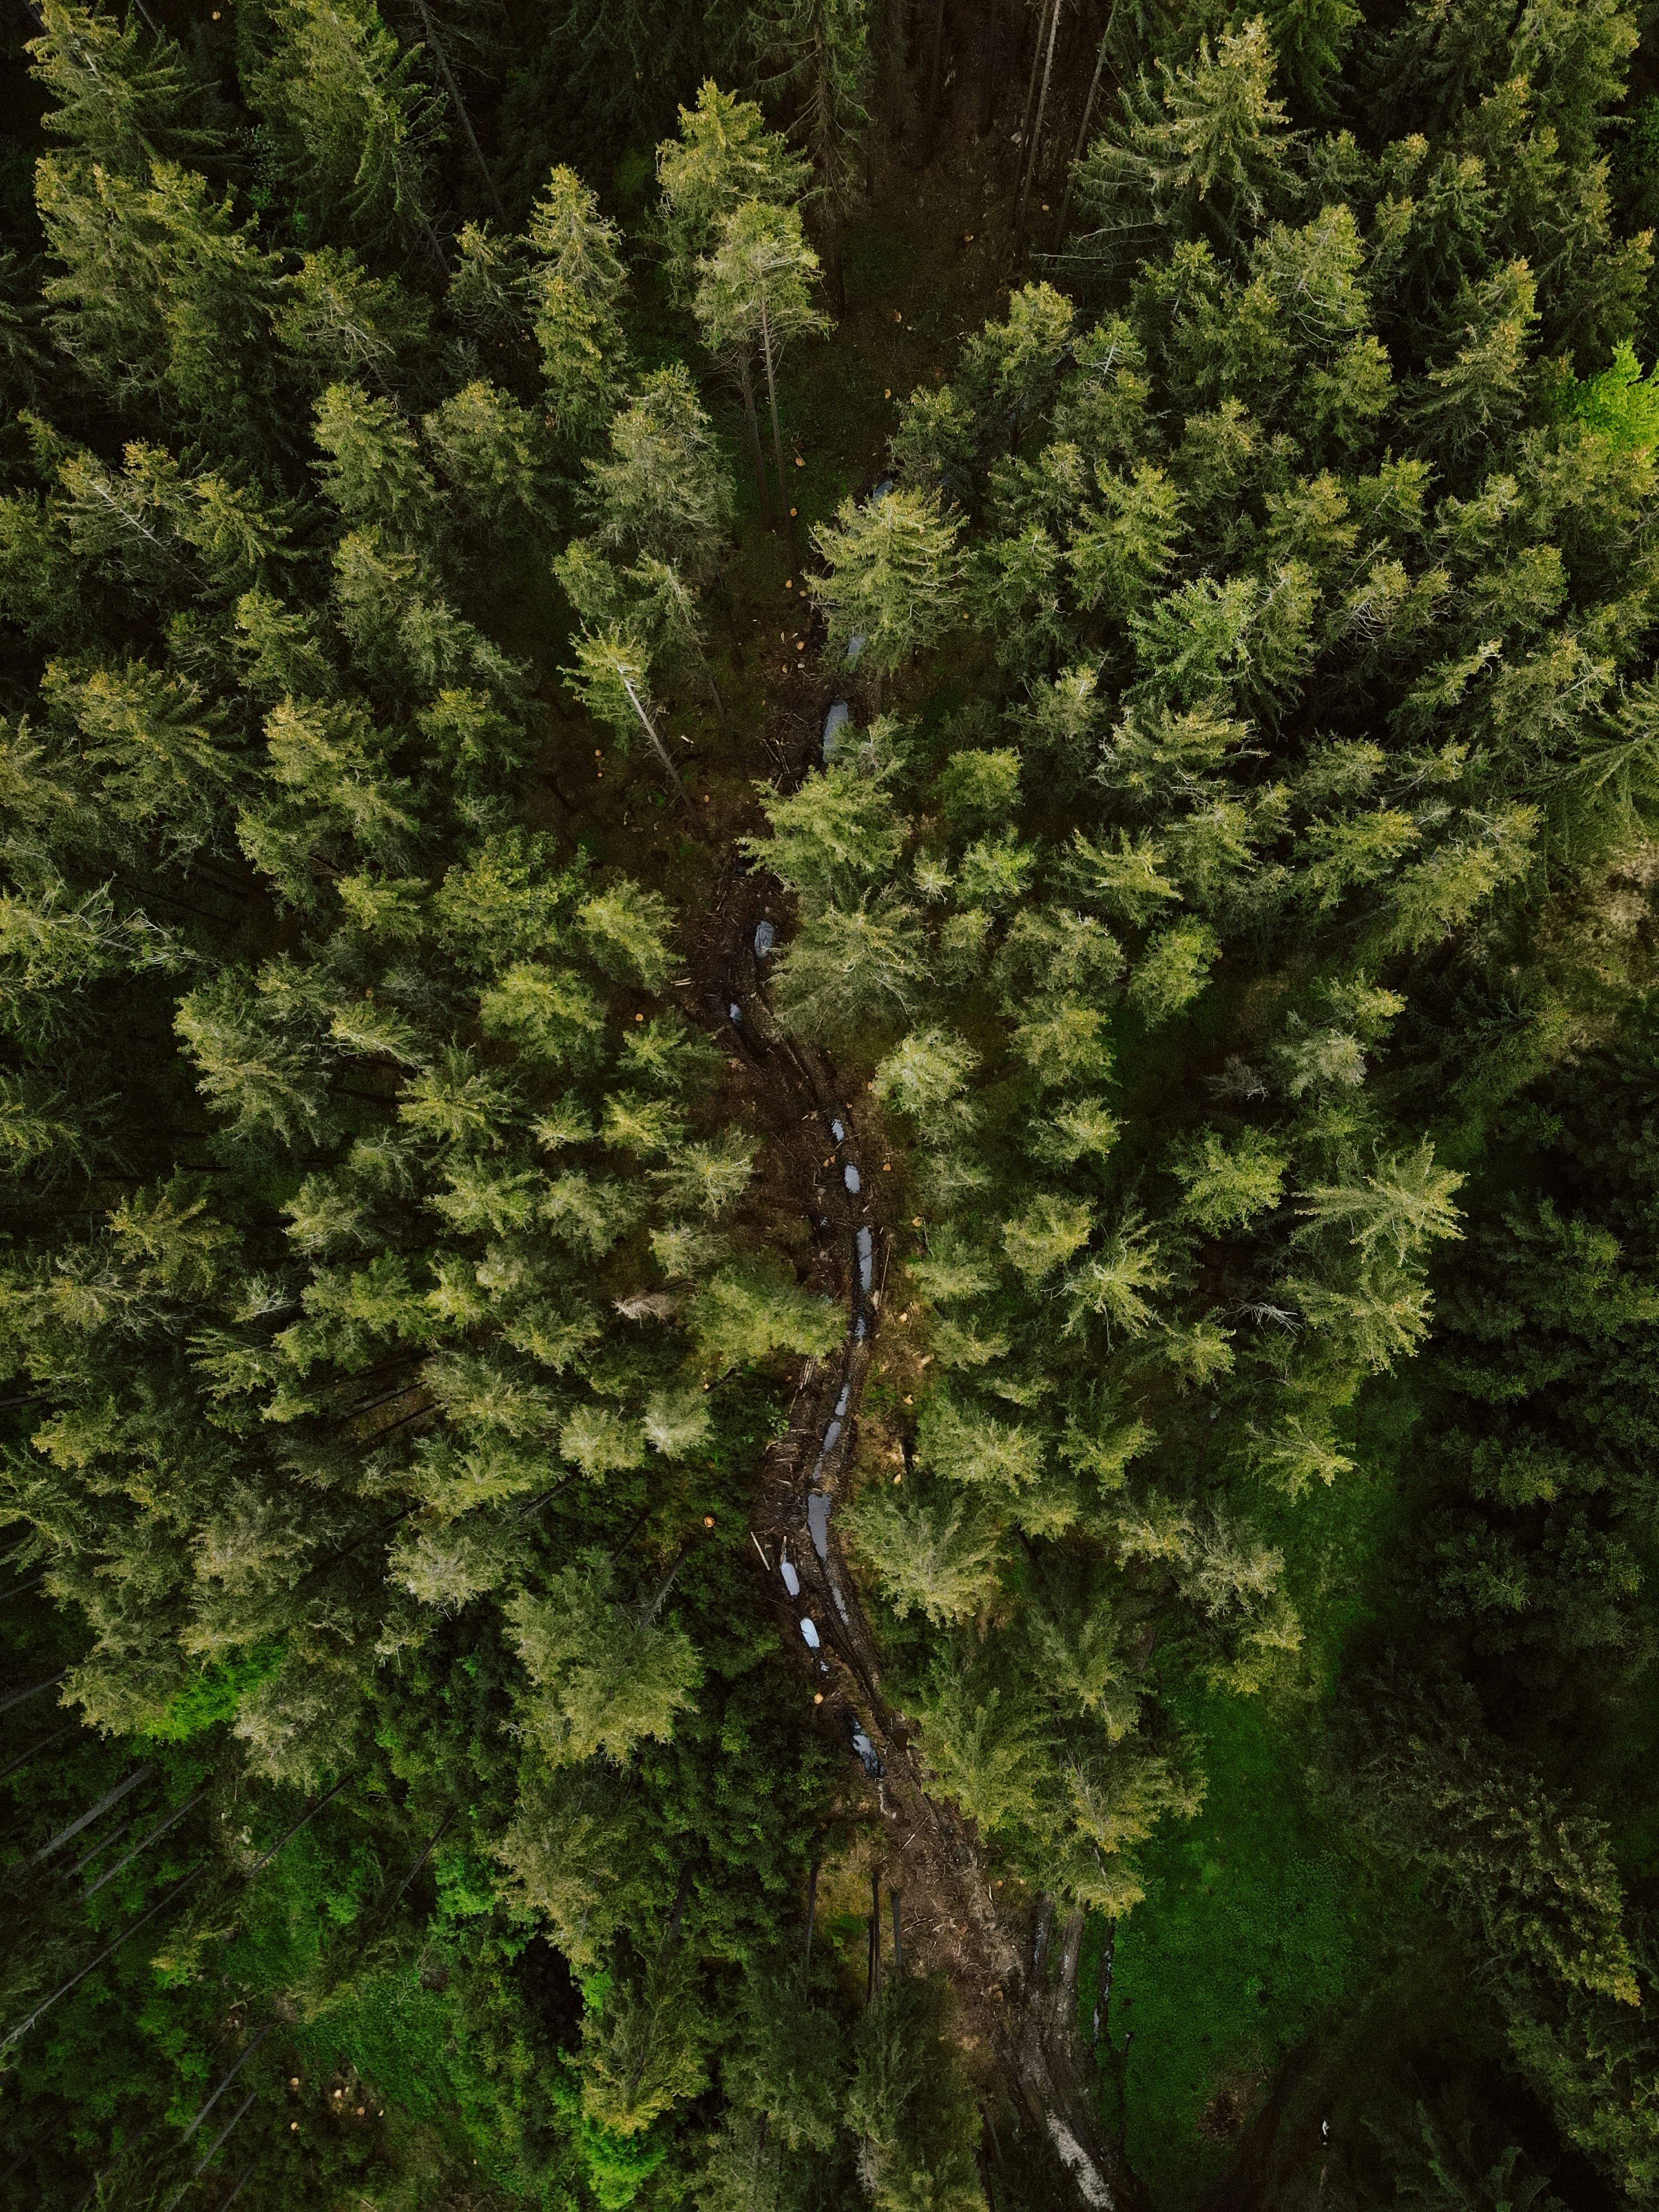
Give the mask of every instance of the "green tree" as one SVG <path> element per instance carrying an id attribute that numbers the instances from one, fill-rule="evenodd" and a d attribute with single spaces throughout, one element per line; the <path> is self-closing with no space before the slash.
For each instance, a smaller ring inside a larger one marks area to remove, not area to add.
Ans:
<path id="1" fill-rule="evenodd" d="M 544 192 L 532 210 L 526 235 L 536 257 L 527 281 L 534 334 L 555 430 L 566 445 L 580 448 L 594 438 L 621 398 L 628 357 L 618 309 L 627 279 L 617 227 L 599 213 L 594 193 L 568 167 L 554 167 Z"/>
<path id="2" fill-rule="evenodd" d="M 1208 1236 L 1244 1227 L 1260 1214 L 1279 1205 L 1289 1158 L 1261 1131 L 1245 1129 L 1231 1149 L 1216 1131 L 1206 1131 L 1186 1146 L 1171 1164 L 1183 1188 L 1182 1211 Z"/>
<path id="3" fill-rule="evenodd" d="M 610 455 L 585 464 L 598 543 L 609 551 L 638 559 L 646 556 L 672 565 L 696 584 L 716 568 L 730 526 L 732 500 L 729 481 L 708 421 L 684 366 L 677 364 L 646 378 L 636 398 L 613 418 L 609 434 Z"/>
<path id="4" fill-rule="evenodd" d="M 709 259 L 738 209 L 753 201 L 785 210 L 796 203 L 810 173 L 780 136 L 767 131 L 760 106 L 720 91 L 711 79 L 702 85 L 695 108 L 679 110 L 679 140 L 662 142 L 657 157 L 670 282 L 679 297 L 695 303 Z M 719 293 L 696 313 L 707 342 L 735 376 L 743 404 L 745 441 L 757 488 L 763 524 L 771 528 L 770 497 L 762 452 L 753 384 L 755 333 L 748 319 Z"/>
<path id="5" fill-rule="evenodd" d="M 68 0 L 45 0 L 38 18 L 43 35 L 30 44 L 33 73 L 52 102 L 43 118 L 53 135 L 68 140 L 82 160 L 143 181 L 151 161 L 208 158 L 222 150 L 222 135 L 199 120 L 201 91 L 179 46 L 165 34 L 148 40 L 137 21 L 125 22 Z"/>
<path id="6" fill-rule="evenodd" d="M 635 729 L 642 729 L 665 775 L 682 803 L 690 807 L 689 795 L 659 726 L 649 700 L 649 659 L 641 642 L 616 624 L 598 635 L 584 633 L 575 640 L 576 664 L 564 672 L 573 690 L 592 715 L 612 729 L 624 751 L 630 746 Z"/>
<path id="7" fill-rule="evenodd" d="M 705 2077 L 698 2045 L 699 2018 L 691 1997 L 692 1975 L 678 1953 L 671 1950 L 665 1960 L 659 1956 L 638 1981 L 614 1982 L 601 2008 L 584 2015 L 583 2111 L 589 2119 L 624 2138 L 637 2133 L 674 2105 L 695 2095 Z"/>
<path id="8" fill-rule="evenodd" d="M 283 0 L 271 15 L 272 41 L 269 57 L 249 80 L 249 97 L 270 132 L 284 179 L 311 228 L 373 246 L 409 246 L 418 237 L 441 260 L 429 213 L 433 161 L 444 137 L 441 102 L 417 73 L 417 50 L 405 52 L 370 0 L 325 6 L 320 0 Z"/>
<path id="9" fill-rule="evenodd" d="M 699 87 L 695 106 L 679 108 L 678 140 L 665 139 L 657 149 L 657 172 L 671 279 L 683 299 L 691 298 L 699 263 L 715 249 L 726 222 L 738 207 L 752 199 L 782 207 L 796 203 L 809 177 L 808 166 L 791 153 L 782 136 L 767 131 L 760 105 L 721 90 L 711 79 Z"/>
<path id="10" fill-rule="evenodd" d="M 826 1358 L 840 1340 L 842 1327 L 837 1309 L 827 1299 L 800 1288 L 782 1262 L 764 1255 L 750 1261 L 729 1263 L 698 1288 L 689 1304 L 687 1324 L 706 1371 L 716 1374 L 783 1352 Z"/>
<path id="11" fill-rule="evenodd" d="M 843 653 L 854 637 L 863 637 L 871 664 L 880 674 L 895 671 L 916 652 L 939 641 L 958 612 L 957 522 L 942 513 L 938 499 L 902 489 L 862 504 L 846 499 L 832 523 L 814 530 L 813 539 L 828 572 L 814 588 L 827 613 L 831 641 Z"/>
<path id="12" fill-rule="evenodd" d="M 975 2212 L 986 2202 L 974 2154 L 979 2123 L 972 2091 L 954 2046 L 945 2039 L 950 1995 L 941 1982 L 896 1973 L 888 1978 L 864 2016 L 854 2046 L 854 2074 L 847 2108 L 848 2120 L 860 2141 L 859 2170 L 866 2192 L 880 2212 L 926 2204 L 933 2212 Z"/>
<path id="13" fill-rule="evenodd" d="M 1221 244 L 1234 245 L 1267 213 L 1285 185 L 1290 137 L 1283 103 L 1273 98 L 1274 57 L 1266 22 L 1261 18 L 1202 41 L 1189 67 L 1158 63 L 1156 83 L 1144 75 L 1121 94 L 1121 112 L 1090 148 L 1076 175 L 1076 197 L 1097 225 L 1098 242 L 1115 253 L 1148 244 L 1158 231 L 1207 234 Z"/>
<path id="14" fill-rule="evenodd" d="M 884 1596 L 899 1617 L 918 1611 L 941 1627 L 974 1617 L 996 1591 L 1002 1543 L 995 1522 L 962 1496 L 918 1499 L 908 1492 L 902 1497 L 878 1480 L 863 1492 L 842 1519 L 870 1563 Z"/>
<path id="15" fill-rule="evenodd" d="M 601 1753 L 613 1760 L 625 1761 L 642 1741 L 670 1735 L 676 1714 L 689 1705 L 702 1673 L 696 1651 L 684 1632 L 656 1624 L 649 1603 L 641 1613 L 618 1601 L 611 1565 L 601 1559 L 567 1569 L 539 1599 L 524 1592 L 509 1601 L 505 1613 L 532 1691 L 526 1706 L 526 1726 L 550 1767 L 586 1760 Z"/>
<path id="16" fill-rule="evenodd" d="M 118 406 L 137 408 L 147 422 L 161 409 L 175 411 L 208 432 L 229 453 L 257 453 L 265 446 L 272 385 L 269 353 L 279 264 L 256 240 L 253 224 L 236 222 L 229 197 L 216 198 L 202 177 L 159 161 L 143 181 L 50 155 L 37 168 L 36 195 L 42 224 L 58 271 L 46 282 L 47 326 L 58 347 Z"/>
<path id="17" fill-rule="evenodd" d="M 712 250 L 700 261 L 694 309 L 710 351 L 748 363 L 757 347 L 767 386 L 780 501 L 787 521 L 790 506 L 776 395 L 776 363 L 790 342 L 828 327 L 810 296 L 818 270 L 817 258 L 805 240 L 798 210 L 751 198 L 740 204 L 726 217 Z M 753 402 L 745 364 L 742 373 L 746 415 L 753 425 Z"/>
<path id="18" fill-rule="evenodd" d="M 829 281 L 839 315 L 847 313 L 843 250 L 844 231 L 855 177 L 859 145 L 872 120 L 864 103 L 869 76 L 869 0 L 767 0 L 750 12 L 750 28 L 758 54 L 764 92 L 777 103 L 787 101 L 793 112 L 793 131 L 810 161 L 828 210 Z"/>

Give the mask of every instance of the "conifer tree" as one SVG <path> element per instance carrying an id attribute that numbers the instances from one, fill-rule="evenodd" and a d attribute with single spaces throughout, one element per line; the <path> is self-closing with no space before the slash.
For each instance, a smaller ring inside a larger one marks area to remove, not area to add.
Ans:
<path id="1" fill-rule="evenodd" d="M 766 382 L 779 499 L 787 523 L 789 501 L 776 394 L 776 366 L 782 351 L 793 338 L 824 331 L 827 321 L 811 302 L 811 290 L 819 269 L 817 256 L 806 243 L 797 210 L 749 199 L 726 216 L 712 251 L 700 262 L 695 309 L 711 352 L 750 359 L 757 347 Z M 745 388 L 745 405 L 752 418 L 752 402 Z"/>
<path id="2" fill-rule="evenodd" d="M 444 136 L 441 102 L 418 74 L 416 53 L 403 50 L 369 0 L 323 7 L 315 0 L 285 0 L 272 16 L 273 40 L 269 58 L 249 82 L 250 98 L 272 136 L 281 167 L 305 210 L 308 228 L 371 246 L 395 244 L 408 249 L 418 240 L 441 261 L 430 215 L 431 165 Z"/>
<path id="3" fill-rule="evenodd" d="M 763 72 L 763 88 L 775 101 L 787 100 L 793 110 L 794 137 L 810 161 L 827 210 L 828 281 L 838 316 L 848 312 L 842 240 L 854 183 L 860 142 L 872 124 L 865 102 L 869 76 L 869 0 L 769 0 L 750 13 L 750 27 Z"/>
<path id="4" fill-rule="evenodd" d="M 813 539 L 828 571 L 816 588 L 828 614 L 831 640 L 843 652 L 854 635 L 864 637 L 872 665 L 883 674 L 898 669 L 915 653 L 937 641 L 957 612 L 957 521 L 942 513 L 938 499 L 900 488 L 864 505 L 844 500 L 833 523 L 816 529 Z"/>
<path id="5" fill-rule="evenodd" d="M 780 136 L 767 131 L 759 105 L 722 92 L 710 79 L 700 88 L 695 109 L 680 108 L 678 143 L 665 139 L 657 150 L 669 279 L 679 296 L 695 304 L 707 259 L 716 251 L 726 224 L 749 201 L 787 209 L 798 199 L 809 173 Z M 701 307 L 696 310 L 707 342 L 737 378 L 743 404 L 745 441 L 755 474 L 763 524 L 771 528 L 770 499 L 762 453 L 753 383 L 755 338 L 744 316 L 715 326 Z"/>
<path id="6" fill-rule="evenodd" d="M 577 448 L 592 440 L 619 398 L 626 366 L 626 346 L 617 309 L 626 278 L 616 225 L 600 215 L 595 196 L 568 168 L 555 167 L 531 215 L 526 234 L 536 256 L 528 281 L 534 332 L 555 428 L 562 439 Z"/>

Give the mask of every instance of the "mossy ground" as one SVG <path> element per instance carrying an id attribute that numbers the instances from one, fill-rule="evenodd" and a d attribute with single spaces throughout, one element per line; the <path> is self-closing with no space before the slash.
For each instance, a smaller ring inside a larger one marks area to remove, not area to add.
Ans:
<path id="1" fill-rule="evenodd" d="M 1101 2051 L 1103 2108 L 1158 2212 L 1196 2207 L 1228 2162 L 1286 2057 L 1355 2006 L 1382 1971 L 1412 1902 L 1357 1856 L 1318 1792 L 1316 1766 L 1323 1718 L 1349 1637 L 1376 1615 L 1376 1565 L 1399 1521 L 1397 1474 L 1421 1414 L 1407 1388 L 1387 1382 L 1367 1391 L 1352 1419 L 1352 1473 L 1333 1487 L 1266 1508 L 1261 1517 L 1280 1547 L 1305 1638 L 1281 1683 L 1249 1699 L 1210 1691 L 1194 1677 L 1164 1679 L 1163 1701 L 1188 1735 L 1206 1787 L 1199 1814 L 1188 1824 L 1169 1823 L 1140 1855 L 1147 1895 L 1117 1929 Z M 1085 2020 L 1097 1996 L 1100 1945 L 1081 1991 Z"/>

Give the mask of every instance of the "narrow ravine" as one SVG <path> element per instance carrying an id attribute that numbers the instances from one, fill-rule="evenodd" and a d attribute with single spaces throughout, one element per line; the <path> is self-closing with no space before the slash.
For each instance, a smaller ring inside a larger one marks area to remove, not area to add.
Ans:
<path id="1" fill-rule="evenodd" d="M 720 881 L 685 1007 L 741 1064 L 793 1185 L 810 1193 L 812 1237 L 848 1315 L 847 1334 L 835 1358 L 805 1364 L 785 1433 L 766 1454 L 751 1516 L 753 1567 L 785 1646 L 812 1675 L 827 1729 L 875 1787 L 885 1842 L 883 1885 L 901 1898 L 905 1964 L 950 1978 L 966 2039 L 990 2060 L 1017 2111 L 1047 2134 L 1091 2207 L 1133 2206 L 1136 2186 L 1097 2116 L 1094 2061 L 1076 2029 L 1076 1990 L 1085 1916 L 1075 1912 L 1054 1932 L 1048 1898 L 1014 1923 L 1000 1911 L 971 1832 L 953 1809 L 925 1790 L 914 1729 L 884 1696 L 878 1656 L 835 1522 L 836 1500 L 853 1463 L 860 1406 L 871 1369 L 891 1249 L 891 1227 L 881 1218 L 879 1165 L 869 1158 L 843 1088 L 820 1054 L 782 1030 L 769 1007 L 766 974 L 782 946 L 781 896 L 775 883 L 734 858 Z M 828 694 L 793 713 L 775 750 L 778 788 L 792 789 L 815 760 Z"/>

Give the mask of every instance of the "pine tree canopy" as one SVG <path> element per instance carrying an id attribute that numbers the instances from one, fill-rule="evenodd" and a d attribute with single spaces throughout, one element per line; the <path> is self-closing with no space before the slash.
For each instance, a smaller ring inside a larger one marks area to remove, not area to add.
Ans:
<path id="1" fill-rule="evenodd" d="M 902 8 L 860 0 L 33 0 L 13 11 L 0 146 L 0 2207 L 698 2212 L 1328 2212 L 1659 2205 L 1653 1529 L 1659 1503 L 1659 24 L 1631 0 L 1085 0 Z"/>

